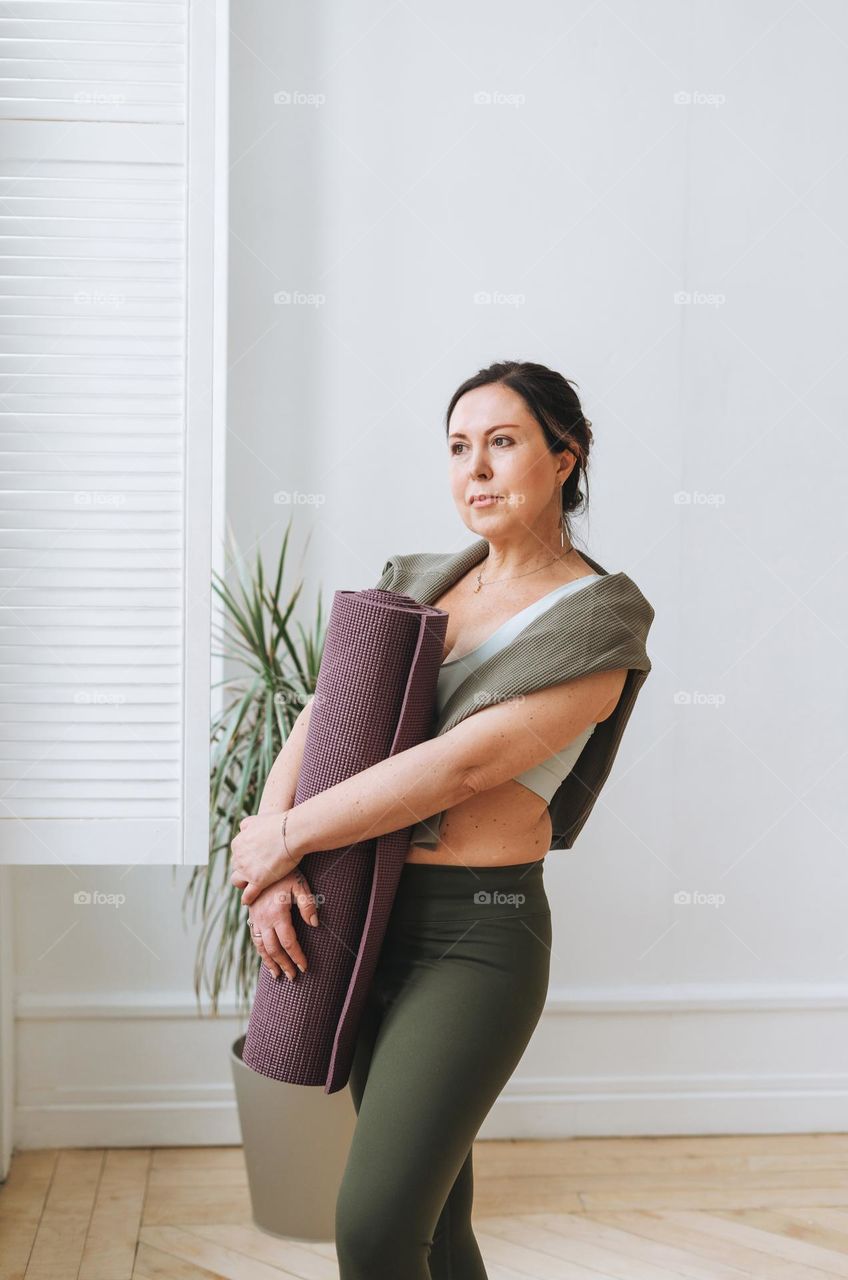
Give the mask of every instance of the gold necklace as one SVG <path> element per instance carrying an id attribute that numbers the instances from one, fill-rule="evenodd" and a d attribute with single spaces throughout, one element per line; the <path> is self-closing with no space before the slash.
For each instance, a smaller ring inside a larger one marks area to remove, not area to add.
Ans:
<path id="1" fill-rule="evenodd" d="M 482 570 L 477 572 L 477 584 L 474 589 L 474 593 L 478 593 L 483 585 L 493 585 L 498 582 L 514 580 L 524 576 L 529 576 L 557 560 L 563 559 L 575 549 L 572 545 L 564 555 L 555 556 L 549 561 L 533 570 L 508 578 L 501 579 L 483 583 L 482 578 Z"/>

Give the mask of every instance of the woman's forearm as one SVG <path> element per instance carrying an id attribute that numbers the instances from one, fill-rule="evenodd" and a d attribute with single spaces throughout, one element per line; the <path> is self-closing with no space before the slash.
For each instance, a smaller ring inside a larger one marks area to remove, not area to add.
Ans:
<path id="1" fill-rule="evenodd" d="M 303 801 L 290 811 L 286 827 L 286 843 L 293 857 L 299 858 L 310 852 L 340 848 L 409 826 L 457 804 L 470 795 L 469 772 L 457 762 L 455 749 L 442 737 L 435 737 L 386 759 Z"/>
<path id="2" fill-rule="evenodd" d="M 293 804 L 302 762 L 313 698 L 311 696 L 295 721 L 267 776 L 257 813 L 281 812 L 290 808 Z"/>

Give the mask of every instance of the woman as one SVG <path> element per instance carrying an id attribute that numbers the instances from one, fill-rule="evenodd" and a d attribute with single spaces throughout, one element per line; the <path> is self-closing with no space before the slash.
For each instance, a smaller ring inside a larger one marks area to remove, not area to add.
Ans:
<path id="1" fill-rule="evenodd" d="M 448 731 L 360 773 L 291 809 L 310 711 L 306 706 L 269 775 L 259 810 L 233 842 L 233 883 L 244 887 L 258 952 L 271 971 L 292 980 L 307 964 L 290 920 L 291 899 L 307 921 L 318 918 L 308 883 L 296 863 L 308 852 L 350 844 L 416 823 L 360 1030 L 349 1082 L 358 1118 L 337 1205 L 336 1246 L 343 1280 L 484 1280 L 487 1274 L 471 1227 L 473 1138 L 522 1056 L 543 1009 L 549 977 L 552 920 L 541 874 L 552 831 L 547 802 L 597 725 L 614 712 L 629 670 L 625 667 L 595 672 L 475 711 Z M 450 613 L 438 697 L 442 704 L 463 674 L 501 646 L 552 601 L 600 577 L 572 545 L 568 517 L 580 505 L 592 434 L 570 382 L 540 364 L 506 362 L 481 371 L 457 389 L 445 414 L 451 493 L 464 525 L 488 542 L 487 556 L 432 603 Z M 442 818 L 437 830 L 426 820 L 439 811 Z"/>

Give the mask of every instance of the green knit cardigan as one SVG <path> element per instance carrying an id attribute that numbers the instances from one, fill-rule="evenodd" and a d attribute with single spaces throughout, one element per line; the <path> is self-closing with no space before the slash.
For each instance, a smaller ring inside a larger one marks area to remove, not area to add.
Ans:
<path id="1" fill-rule="evenodd" d="M 652 667 L 645 644 L 656 611 L 626 572 L 610 573 L 583 551 L 580 556 L 602 577 L 561 598 L 522 629 L 510 643 L 472 670 L 450 697 L 435 722 L 432 736 L 439 736 L 482 707 L 596 671 L 627 667 L 628 673 L 614 712 L 596 726 L 566 779 L 561 784 L 548 805 L 552 826 L 552 850 L 570 849 L 588 817 L 609 774 L 637 696 Z M 459 579 L 486 556 L 489 543 L 480 538 L 459 552 L 395 555 L 388 560 L 376 588 L 406 594 L 419 603 L 432 605 Z"/>

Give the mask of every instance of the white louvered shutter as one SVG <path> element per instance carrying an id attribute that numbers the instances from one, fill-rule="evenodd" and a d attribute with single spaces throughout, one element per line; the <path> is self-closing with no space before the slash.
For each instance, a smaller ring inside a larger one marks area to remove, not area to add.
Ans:
<path id="1" fill-rule="evenodd" d="M 160 0 L 23 0 L 0 4 L 0 281 L 0 426 L 3 460 L 0 589 L 0 858 L 7 863 L 203 863 L 208 855 L 211 567 L 217 563 L 223 437 L 226 6 L 214 0 L 192 6 Z"/>

